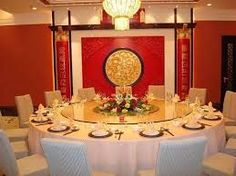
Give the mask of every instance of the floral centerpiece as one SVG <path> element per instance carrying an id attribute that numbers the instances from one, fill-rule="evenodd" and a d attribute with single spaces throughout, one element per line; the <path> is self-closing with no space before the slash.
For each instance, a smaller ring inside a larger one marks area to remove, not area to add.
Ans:
<path id="1" fill-rule="evenodd" d="M 98 111 L 101 112 L 108 113 L 111 115 L 117 115 L 124 114 L 131 115 L 135 115 L 139 113 L 147 113 L 153 110 L 153 105 L 148 104 L 147 98 L 146 97 L 142 98 L 138 98 L 133 96 L 130 94 L 116 94 L 111 97 L 105 98 L 102 100 L 102 104 L 95 108 L 97 112 Z"/>

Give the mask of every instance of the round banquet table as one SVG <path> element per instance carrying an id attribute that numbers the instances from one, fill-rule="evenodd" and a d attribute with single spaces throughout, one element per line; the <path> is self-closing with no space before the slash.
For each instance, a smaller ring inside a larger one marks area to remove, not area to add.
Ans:
<path id="1" fill-rule="evenodd" d="M 60 132 L 54 133 L 47 130 L 52 124 L 43 125 L 37 126 L 37 123 L 30 122 L 30 126 L 28 140 L 31 153 L 43 153 L 40 143 L 40 138 L 59 138 L 69 140 L 77 140 L 85 143 L 87 147 L 87 151 L 88 159 L 91 165 L 92 169 L 112 172 L 119 176 L 133 176 L 137 175 L 137 171 L 141 169 L 146 169 L 155 168 L 159 144 L 161 140 L 182 139 L 200 136 L 206 136 L 208 141 L 204 156 L 211 155 L 223 149 L 225 142 L 225 137 L 223 117 L 219 120 L 212 121 L 208 120 L 199 120 L 203 123 L 208 124 L 212 126 L 205 126 L 205 128 L 200 130 L 190 130 L 176 125 L 178 121 L 183 121 L 191 116 L 191 111 L 182 104 L 179 103 L 176 107 L 177 114 L 174 114 L 172 109 L 163 101 L 156 101 L 151 102 L 159 108 L 159 109 L 149 114 L 141 116 L 129 116 L 125 117 L 126 124 L 119 123 L 119 118 L 114 116 L 109 116 L 95 112 L 94 109 L 98 104 L 94 101 L 81 104 L 73 105 L 61 108 L 61 113 L 60 120 L 67 122 L 71 122 L 69 119 L 74 118 L 74 123 L 79 126 L 80 130 L 64 136 L 62 135 L 66 132 Z M 141 124 L 138 122 L 146 122 L 150 121 L 155 122 L 155 128 L 159 129 L 162 126 L 167 127 L 174 136 L 171 135 L 165 132 L 163 136 L 154 138 L 149 138 L 140 136 L 137 127 Z M 116 129 L 121 129 L 124 133 L 119 141 L 115 134 L 106 138 L 93 138 L 88 136 L 94 127 L 96 122 L 102 122 L 100 121 L 108 123 L 109 128 L 113 131 Z M 185 115 L 182 119 L 173 117 Z M 216 112 L 220 115 L 223 115 L 219 112 Z"/>

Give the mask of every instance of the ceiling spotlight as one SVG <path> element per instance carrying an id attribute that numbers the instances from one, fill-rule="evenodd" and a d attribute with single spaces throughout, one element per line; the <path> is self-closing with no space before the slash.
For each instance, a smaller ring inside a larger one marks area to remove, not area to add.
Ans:
<path id="1" fill-rule="evenodd" d="M 37 7 L 33 6 L 30 8 L 33 10 L 37 10 Z"/>
<path id="2" fill-rule="evenodd" d="M 211 3 L 207 3 L 207 6 L 210 7 L 213 5 Z"/>

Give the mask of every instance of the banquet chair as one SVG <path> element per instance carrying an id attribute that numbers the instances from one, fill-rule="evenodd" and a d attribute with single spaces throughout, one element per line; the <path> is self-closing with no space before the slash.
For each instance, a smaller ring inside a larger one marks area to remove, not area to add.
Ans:
<path id="1" fill-rule="evenodd" d="M 215 154 L 210 156 L 204 159 L 202 163 L 203 173 L 204 175 L 211 176 L 235 176 L 236 174 L 236 157 L 223 153 L 217 153 Z"/>
<path id="2" fill-rule="evenodd" d="M 46 105 L 48 107 L 52 107 L 54 102 L 54 100 L 58 100 L 58 103 L 62 103 L 63 99 L 62 98 L 61 92 L 60 90 L 56 90 L 54 91 L 45 91 L 44 94 Z"/>
<path id="3" fill-rule="evenodd" d="M 25 94 L 27 95 L 15 96 L 15 99 L 17 110 L 18 115 L 19 119 L 19 127 L 24 128 L 29 126 L 29 118 L 31 114 L 32 114 L 34 110 L 32 100 L 30 95 L 29 94 Z"/>
<path id="4" fill-rule="evenodd" d="M 231 91 L 226 91 L 223 104 L 223 112 L 225 124 L 227 126 L 231 126 L 236 125 L 236 107 L 235 109 L 236 105 L 236 93 Z"/>
<path id="5" fill-rule="evenodd" d="M 25 141 L 27 134 L 26 133 L 25 137 L 25 138 L 24 138 L 20 141 L 11 142 L 11 143 L 13 150 L 14 153 L 16 158 L 18 159 L 24 157 L 28 155 L 29 151 L 28 152 L 28 147 L 26 143 L 26 139 Z M 4 129 L 4 126 L 2 122 L 4 120 L 2 119 L 3 117 L 1 113 L 1 110 L 0 113 L 0 129 Z M 8 130 L 4 133 L 10 133 L 8 132 L 13 130 Z M 18 135 L 17 132 L 16 135 Z M 24 130 L 23 128 L 22 130 Z"/>
<path id="6" fill-rule="evenodd" d="M 86 95 L 84 89 L 85 88 L 79 88 L 78 91 L 78 95 L 77 95 L 79 100 L 85 100 L 86 99 Z"/>
<path id="7" fill-rule="evenodd" d="M 207 89 L 205 88 L 190 88 L 189 91 L 189 96 L 188 94 L 189 98 L 189 101 L 190 103 L 194 103 L 197 97 L 199 98 L 200 102 L 201 105 L 205 105 L 206 103 L 206 99 Z"/>
<path id="8" fill-rule="evenodd" d="M 156 98 L 159 98 L 164 99 L 165 97 L 165 86 L 163 85 L 149 85 L 148 88 L 148 94 L 154 94 L 152 95 Z"/>
<path id="9" fill-rule="evenodd" d="M 185 176 L 189 175 L 194 176 L 200 176 L 202 171 L 202 167 L 201 164 L 207 141 L 207 138 L 202 136 L 203 137 L 197 137 L 186 139 L 173 140 L 169 140 L 161 141 L 160 143 L 159 150 L 157 158 L 156 169 L 150 170 L 143 170 L 138 172 L 138 176 L 173 176 Z"/>
<path id="10" fill-rule="evenodd" d="M 26 141 L 28 134 L 28 128 L 19 128 L 9 129 L 5 129 L 5 126 L 3 124 L 3 117 L 1 113 L 1 110 L 0 112 L 0 122 L 1 124 L 0 129 L 3 129 L 5 132 L 7 136 L 11 142 L 16 141 Z"/>
<path id="11" fill-rule="evenodd" d="M 89 164 L 87 160 L 86 148 L 85 144 L 78 141 L 73 141 L 63 140 L 48 138 L 44 138 L 42 139 L 41 140 L 41 144 L 46 157 L 47 157 L 50 173 L 51 176 L 65 175 L 72 176 L 88 176 L 92 175 L 93 176 L 112 176 L 113 174 L 102 172 L 91 171 L 90 165 Z"/>
<path id="12" fill-rule="evenodd" d="M 0 167 L 5 176 L 19 176 L 17 175 L 25 176 L 36 176 L 34 175 L 41 176 L 45 176 L 49 175 L 47 161 L 43 156 L 39 155 L 33 155 L 29 156 L 16 160 L 16 159 L 13 152 L 12 147 L 6 135 L 3 130 L 0 130 L 0 157 L 1 155 L 0 163 Z"/>
<path id="13" fill-rule="evenodd" d="M 94 87 L 90 87 L 88 88 L 84 88 L 84 92 L 87 100 L 90 101 L 94 99 L 96 95 Z"/>
<path id="14" fill-rule="evenodd" d="M 86 100 L 90 101 L 94 99 L 92 98 L 95 98 L 96 95 L 94 87 L 91 87 L 87 88 L 79 88 L 78 91 L 78 98 L 81 100 Z"/>
<path id="15" fill-rule="evenodd" d="M 132 94 L 132 87 L 130 86 L 116 86 L 115 89 L 115 93 L 118 94 L 124 94 L 124 93 L 128 94 Z"/>

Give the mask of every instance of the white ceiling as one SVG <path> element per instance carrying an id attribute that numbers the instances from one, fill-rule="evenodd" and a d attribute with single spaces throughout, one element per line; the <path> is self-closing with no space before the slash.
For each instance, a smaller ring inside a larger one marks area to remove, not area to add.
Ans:
<path id="1" fill-rule="evenodd" d="M 47 11 L 54 7 L 48 6 L 47 6 L 41 2 L 41 0 L 0 0 L 0 10 L 3 10 L 10 13 L 21 13 L 28 12 L 32 11 L 32 6 L 36 6 L 37 7 L 39 11 Z M 236 0 L 200 0 L 198 3 L 194 4 L 194 7 L 199 8 L 206 7 L 207 2 L 208 3 L 212 3 L 213 5 L 209 8 L 224 9 L 236 9 Z M 53 4 L 64 3 L 72 3 L 70 4 L 63 4 L 65 7 L 73 5 L 91 5 L 100 4 L 102 0 L 42 0 L 43 1 L 48 1 L 48 2 Z M 142 0 L 143 4 L 152 4 L 156 3 L 158 4 L 169 3 L 178 4 L 184 2 L 197 1 L 199 0 Z"/>

